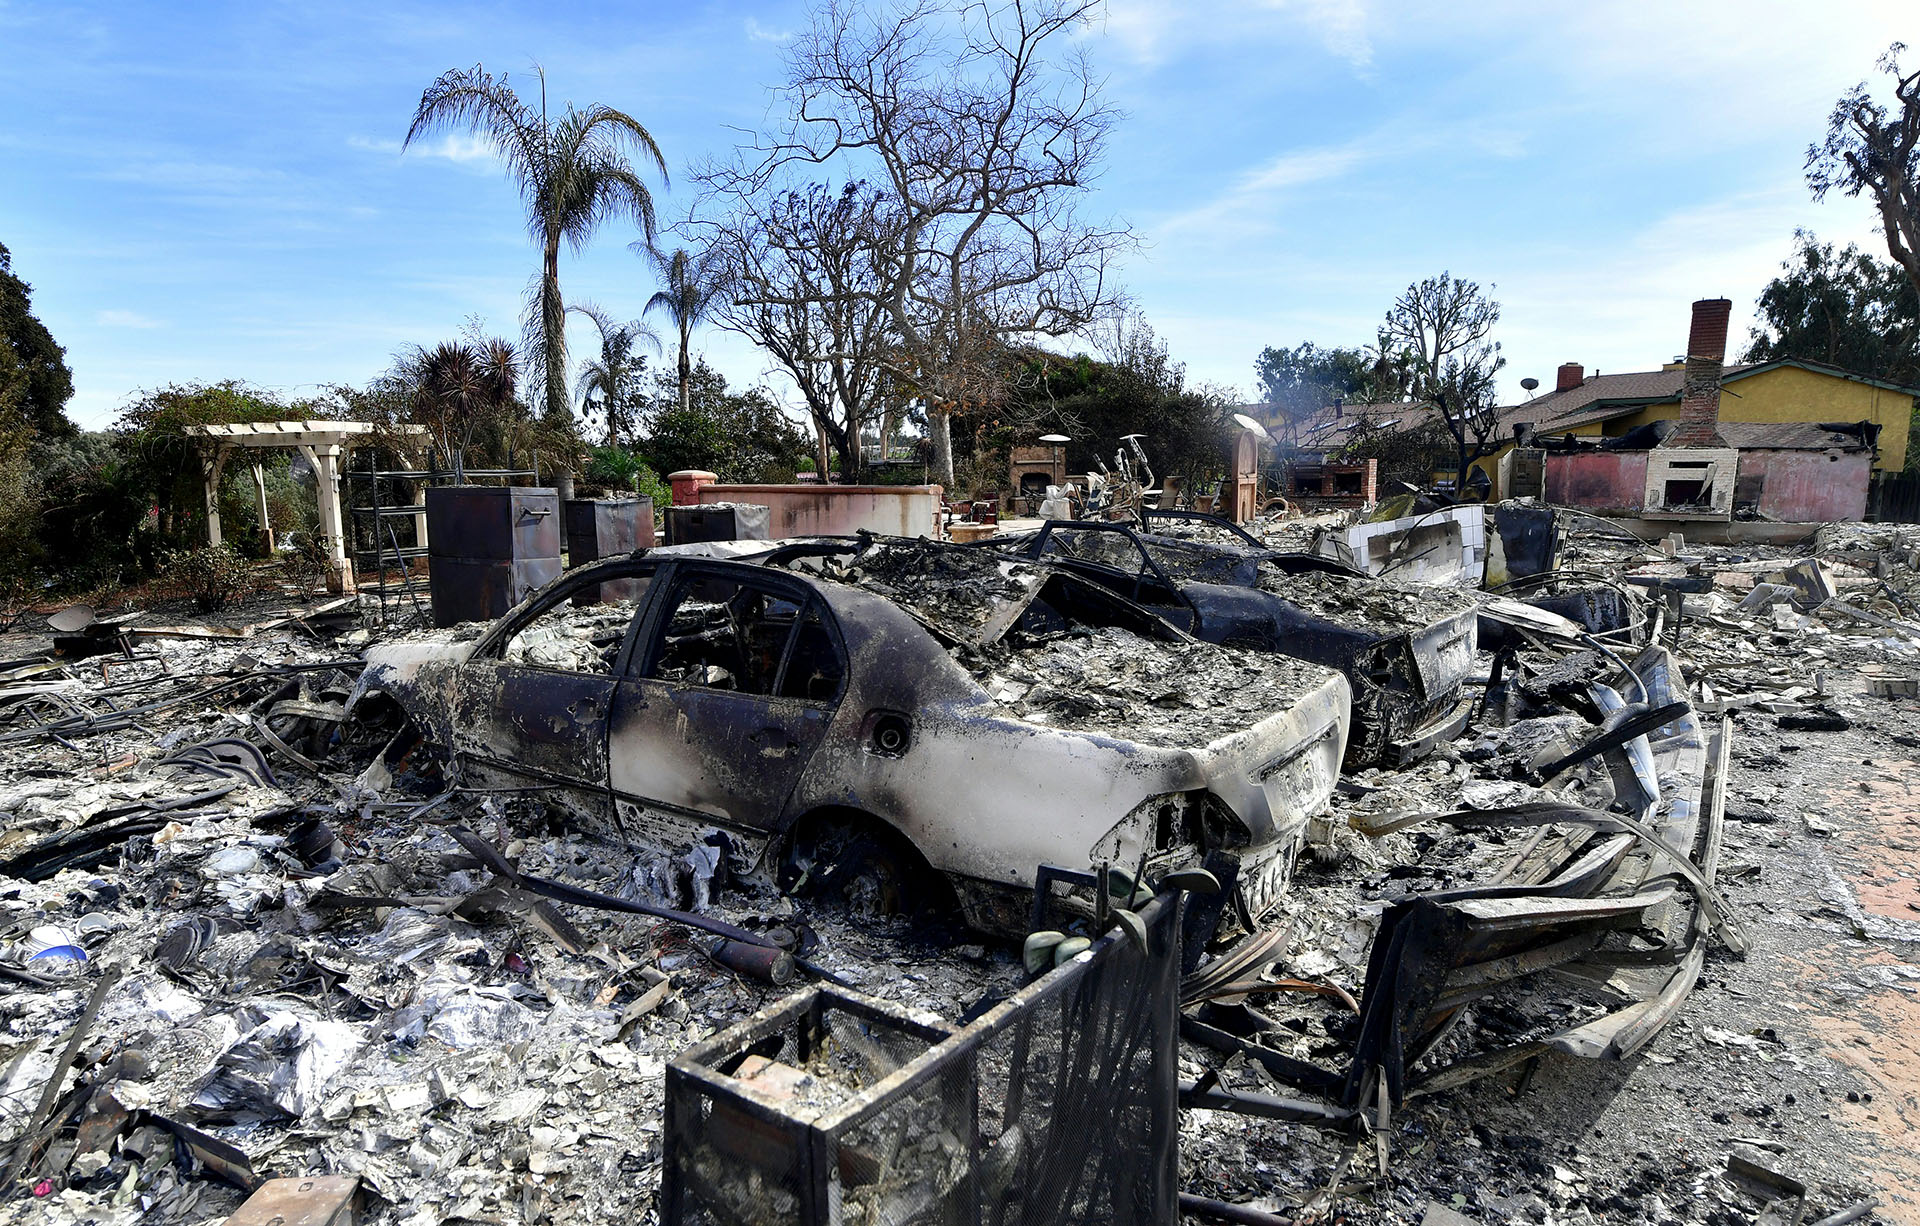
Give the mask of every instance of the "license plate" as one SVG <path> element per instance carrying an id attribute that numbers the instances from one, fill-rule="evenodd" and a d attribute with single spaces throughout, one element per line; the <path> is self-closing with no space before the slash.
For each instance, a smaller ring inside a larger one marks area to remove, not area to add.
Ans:
<path id="1" fill-rule="evenodd" d="M 1282 852 L 1276 852 L 1251 862 L 1243 861 L 1238 877 L 1238 890 L 1247 915 L 1256 921 L 1276 906 L 1290 884 L 1289 862 L 1290 857 Z"/>

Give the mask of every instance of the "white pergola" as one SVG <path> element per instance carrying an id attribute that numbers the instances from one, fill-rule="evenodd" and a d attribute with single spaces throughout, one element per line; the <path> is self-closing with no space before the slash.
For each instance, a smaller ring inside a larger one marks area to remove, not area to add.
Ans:
<path id="1" fill-rule="evenodd" d="M 307 420 L 186 426 L 185 433 L 199 442 L 209 541 L 215 546 L 223 542 L 218 503 L 219 482 L 225 466 L 234 449 L 288 448 L 300 451 L 315 471 L 320 537 L 328 557 L 327 590 L 338 593 L 354 590 L 354 576 L 347 554 L 340 481 L 351 439 L 379 432 L 382 441 L 397 445 L 416 467 L 423 467 L 428 430 L 420 425 L 377 426 L 366 422 Z M 263 471 L 257 458 L 251 462 L 263 528 L 271 535 Z M 414 503 L 422 508 L 415 518 L 418 544 L 427 544 L 423 487 L 416 491 Z M 410 448 L 402 440 L 414 441 Z"/>

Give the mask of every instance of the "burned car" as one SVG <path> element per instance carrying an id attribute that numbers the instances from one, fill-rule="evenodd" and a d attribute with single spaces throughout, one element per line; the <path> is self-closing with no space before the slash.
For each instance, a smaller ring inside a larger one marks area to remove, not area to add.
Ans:
<path id="1" fill-rule="evenodd" d="M 1463 687 L 1477 651 L 1476 600 L 1469 594 L 1451 589 L 1395 584 L 1372 578 L 1330 559 L 1273 550 L 1254 544 L 1183 539 L 1139 532 L 1125 523 L 1052 521 L 1031 535 L 1009 538 L 998 547 L 1044 560 L 1137 601 L 1178 628 L 1206 641 L 1264 651 L 1341 669 L 1353 694 L 1352 729 L 1344 766 L 1351 770 L 1415 760 L 1465 729 L 1473 703 Z"/>
<path id="2" fill-rule="evenodd" d="M 834 579 L 799 569 L 686 556 L 633 557 L 582 567 L 556 580 L 494 624 L 420 634 L 372 649 L 353 704 L 384 694 L 409 714 L 423 739 L 446 750 L 463 777 L 564 790 L 577 814 L 634 842 L 678 849 L 724 831 L 744 862 L 784 874 L 787 885 L 844 885 L 849 874 L 901 894 L 928 867 L 952 885 L 967 921 L 985 930 L 1018 932 L 1039 865 L 1166 870 L 1211 856 L 1232 861 L 1242 917 L 1264 913 L 1284 889 L 1306 820 L 1328 801 L 1347 740 L 1348 685 L 1336 671 L 1200 642 L 1100 587 L 1056 569 L 944 545 L 871 547 Z M 638 593 L 634 600 L 575 607 L 573 599 L 619 581 Z"/>

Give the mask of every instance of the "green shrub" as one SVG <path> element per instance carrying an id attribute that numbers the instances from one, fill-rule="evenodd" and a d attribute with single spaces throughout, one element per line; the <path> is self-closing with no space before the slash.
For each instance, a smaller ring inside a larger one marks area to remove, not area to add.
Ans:
<path id="1" fill-rule="evenodd" d="M 251 590 L 252 576 L 247 562 L 228 544 L 172 551 L 168 554 L 164 569 L 164 578 L 203 613 L 217 613 Z"/>
<path id="2" fill-rule="evenodd" d="M 670 487 L 645 461 L 640 454 L 627 448 L 597 447 L 592 449 L 590 459 L 582 476 L 587 480 L 617 491 L 633 491 L 639 495 L 652 498 L 656 507 L 665 508 L 671 501 Z"/>

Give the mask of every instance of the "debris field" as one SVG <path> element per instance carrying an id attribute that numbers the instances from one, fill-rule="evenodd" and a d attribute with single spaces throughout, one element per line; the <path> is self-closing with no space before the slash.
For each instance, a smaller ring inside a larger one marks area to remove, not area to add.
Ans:
<path id="1" fill-rule="evenodd" d="M 954 1221 L 961 1191 L 1006 1221 L 1094 1220 L 1092 1192 L 1041 1159 L 1058 1142 L 1000 1082 L 1025 1058 L 1025 1010 L 1058 1008 L 1052 976 L 1083 975 L 1087 1033 L 1151 1046 L 1149 972 L 1168 967 L 1172 1183 L 1195 1220 L 1397 1222 L 1920 1222 L 1920 866 L 1912 815 L 1920 810 L 1920 528 L 1835 524 L 1796 548 L 1645 542 L 1574 521 L 1555 570 L 1497 593 L 1427 591 L 1434 609 L 1482 609 L 1466 729 L 1417 757 L 1269 787 L 1285 864 L 1277 878 L 1233 838 L 1214 798 L 1068 864 L 1061 907 L 1038 906 L 1027 942 L 964 924 L 933 876 L 881 874 L 870 839 L 824 840 L 796 859 L 719 812 L 591 823 L 565 783 L 473 773 L 387 704 L 353 707 L 367 651 L 405 641 L 472 643 L 481 627 L 431 632 L 413 613 L 372 621 L 340 601 L 259 603 L 222 622 L 168 608 L 28 619 L 0 647 L 0 1221 L 221 1223 L 271 1178 L 356 1176 L 362 1222 L 662 1222 L 679 1112 L 672 1068 L 782 1017 L 799 991 L 842 992 L 883 1004 L 910 1044 L 883 1051 L 843 1025 L 830 1046 L 772 1040 L 712 1066 L 765 1111 L 817 1126 L 886 1092 L 926 1046 L 988 1029 L 970 1066 L 984 1132 L 966 1143 L 951 1121 L 843 1137 L 835 1180 L 844 1221 Z M 1026 725 L 1196 756 L 1309 693 L 1346 693 L 1335 670 L 1271 652 L 1215 645 L 1107 609 L 1065 571 L 983 550 L 863 542 L 808 572 L 894 603 L 927 628 L 987 703 Z M 504 649 L 512 666 L 588 673 L 641 665 L 649 626 L 674 644 L 668 592 L 580 606 Z M 788 1187 L 765 1181 L 768 1125 L 735 1122 L 705 1158 L 703 1221 L 798 1221 Z M 823 703 L 831 668 L 786 692 L 813 623 L 798 587 L 794 608 L 759 607 L 743 636 L 779 629 L 761 698 Z M 1070 1085 L 1062 1055 L 1043 1105 L 1091 1135 L 1131 1128 L 1087 1103 L 1124 1097 L 1134 1064 Z M 1356 582 L 1259 566 L 1256 585 L 1337 621 Z M 1411 603 L 1380 583 L 1347 612 L 1356 623 L 1410 631 Z M 1136 1006 L 1094 980 L 1132 941 L 1144 960 Z M 745 696 L 759 667 L 746 650 L 693 681 Z M 1599 589 L 1627 616 L 1588 625 L 1554 614 Z M 1189 522 L 1151 530 L 1243 550 L 1231 533 Z M 1293 524 L 1272 527 L 1276 549 L 1300 544 Z M 940 734 L 926 722 L 900 754 Z"/>

